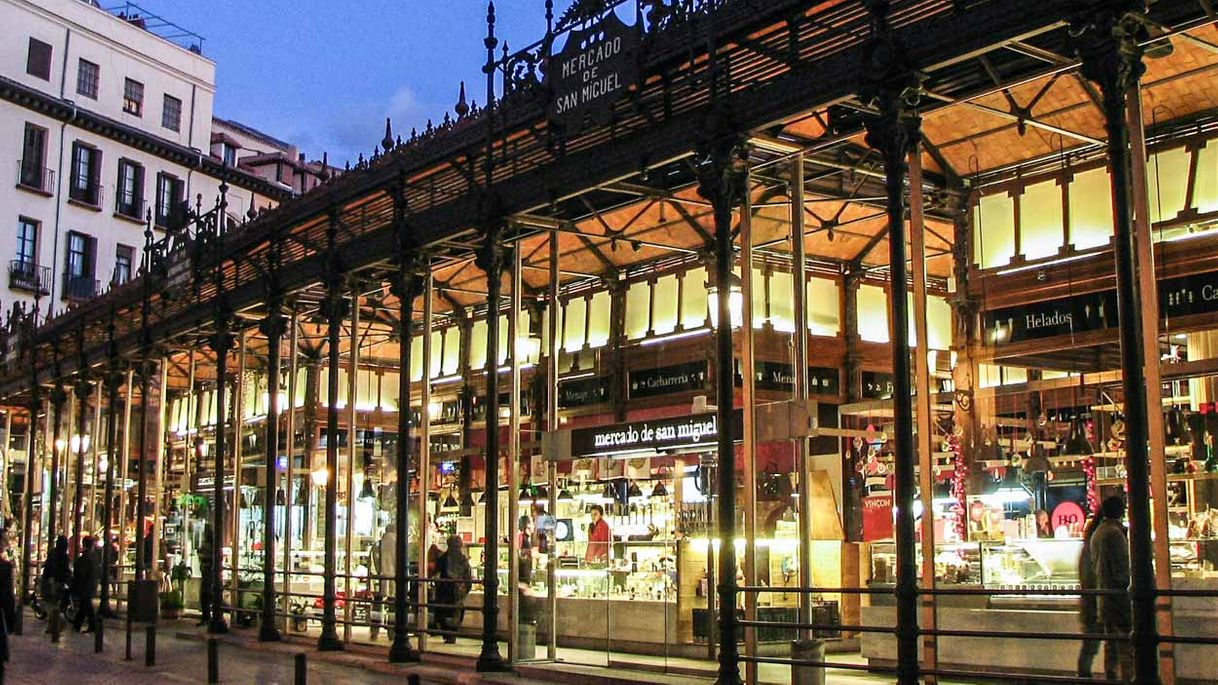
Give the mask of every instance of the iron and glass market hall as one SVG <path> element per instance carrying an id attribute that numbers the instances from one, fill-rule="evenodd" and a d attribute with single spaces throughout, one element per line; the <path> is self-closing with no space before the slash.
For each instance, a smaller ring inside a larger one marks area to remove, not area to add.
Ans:
<path id="1" fill-rule="evenodd" d="M 6 316 L 0 393 L 8 415 L 7 475 L 21 595 L 26 598 L 57 535 L 98 537 L 121 582 L 103 583 L 101 606 L 143 620 L 212 603 L 207 630 L 311 641 L 322 651 L 372 645 L 395 662 L 455 654 L 484 672 L 625 669 L 736 682 L 895 681 L 1218 682 L 1218 138 L 1218 19 L 1210 0 L 580 0 L 565 10 L 545 1 L 546 35 L 519 52 L 497 35 L 495 7 L 467 38 L 486 52 L 486 87 L 461 84 L 455 109 L 407 136 L 390 123 L 370 154 L 302 196 L 248 217 L 225 196 L 192 198 L 168 229 L 148 226 L 138 278 L 65 310 L 58 301 L 13 308 Z M 1125 501 L 1129 587 L 1105 588 L 1079 566 L 1087 523 L 1112 496 Z M 1106 640 L 1122 668 L 1080 671 L 1079 651 Z M 1103 616 L 1080 625 L 1079 605 L 1099 602 Z"/>

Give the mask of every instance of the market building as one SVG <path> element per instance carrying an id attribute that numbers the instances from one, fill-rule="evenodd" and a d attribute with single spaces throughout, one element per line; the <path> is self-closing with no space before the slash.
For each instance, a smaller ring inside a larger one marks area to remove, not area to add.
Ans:
<path id="1" fill-rule="evenodd" d="M 147 247 L 138 279 L 45 322 L 10 321 L 1 391 L 13 422 L 42 437 L 19 507 L 27 573 L 56 532 L 120 531 L 126 587 L 107 598 L 146 618 L 155 612 L 155 579 L 167 573 L 192 609 L 201 594 L 223 598 L 209 630 L 256 625 L 263 640 L 304 633 L 326 651 L 357 643 L 381 644 L 395 662 L 432 652 L 473 656 L 482 671 L 560 661 L 758 682 L 791 682 L 822 666 L 887 674 L 899 681 L 1044 676 L 1077 680 L 1079 572 L 1083 525 L 1103 497 L 1124 493 L 1129 507 L 1132 636 L 1125 636 L 1139 682 L 1214 682 L 1218 458 L 1213 453 L 1218 128 L 1214 83 L 1218 35 L 1205 3 L 1023 0 L 855 2 L 578 2 L 558 17 L 547 2 L 547 36 L 520 52 L 502 51 L 488 12 L 486 108 L 473 104 L 463 84 L 454 114 L 403 141 L 388 126 L 379 150 L 347 172 L 231 231 L 223 219 L 228 199 L 190 213 L 186 227 Z M 67 388 L 94 417 L 93 462 L 72 434 Z M 473 569 L 468 585 L 442 576 L 460 546 Z"/>

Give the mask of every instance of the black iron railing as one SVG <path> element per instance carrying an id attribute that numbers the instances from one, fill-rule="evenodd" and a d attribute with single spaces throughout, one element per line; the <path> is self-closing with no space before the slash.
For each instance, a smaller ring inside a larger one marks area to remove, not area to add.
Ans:
<path id="1" fill-rule="evenodd" d="M 17 160 L 17 186 L 45 193 L 52 193 L 54 184 L 54 170 L 41 166 L 41 162 L 36 163 L 32 160 L 21 159 Z"/>
<path id="2" fill-rule="evenodd" d="M 75 183 L 70 184 L 69 193 L 69 197 L 72 201 L 92 207 L 99 208 L 103 205 L 103 189 L 99 183 L 91 182 L 84 186 L 80 186 Z"/>
<path id="3" fill-rule="evenodd" d="M 99 291 L 99 282 L 91 275 L 80 275 L 65 273 L 63 277 L 62 292 L 62 299 L 76 301 L 90 299 L 96 296 Z"/>
<path id="4" fill-rule="evenodd" d="M 11 260 L 9 267 L 9 288 L 18 289 L 38 293 L 44 295 L 49 294 L 50 271 L 49 267 L 42 267 L 31 261 L 19 260 Z"/>

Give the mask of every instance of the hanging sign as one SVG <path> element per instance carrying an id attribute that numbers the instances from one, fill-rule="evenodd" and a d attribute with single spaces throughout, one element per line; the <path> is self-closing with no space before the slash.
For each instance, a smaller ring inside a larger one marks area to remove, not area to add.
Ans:
<path id="1" fill-rule="evenodd" d="M 719 426 L 716 412 L 711 412 L 671 418 L 639 421 L 573 430 L 569 432 L 569 444 L 550 453 L 550 459 L 567 460 L 596 456 L 605 457 L 613 456 L 632 457 L 640 454 L 687 449 L 711 449 L 717 444 Z M 738 409 L 733 411 L 731 429 L 734 440 L 739 440 L 743 432 L 743 411 Z"/>
<path id="2" fill-rule="evenodd" d="M 706 385 L 708 374 L 708 364 L 706 359 L 694 362 L 629 372 L 629 394 L 631 399 L 636 399 L 704 389 Z"/>
<path id="3" fill-rule="evenodd" d="M 890 373 L 882 372 L 862 371 L 861 376 L 861 394 L 864 399 L 889 399 L 893 397 L 895 376 Z"/>
<path id="4" fill-rule="evenodd" d="M 613 104 L 622 98 L 638 76 L 637 56 L 638 33 L 635 28 L 626 24 L 611 11 L 583 29 L 569 31 L 564 49 L 550 60 L 545 76 L 552 96 L 546 113 L 550 121 L 573 130 L 579 130 L 586 123 L 601 125 L 608 122 Z"/>
<path id="5" fill-rule="evenodd" d="M 987 311 L 983 318 L 985 342 L 997 346 L 1023 341 L 1118 327 L 1119 321 L 1115 290 L 1109 290 Z M 1158 285 L 1159 315 L 1170 318 L 1218 312 L 1218 271 L 1179 277 L 1160 281 Z"/>
<path id="6" fill-rule="evenodd" d="M 558 404 L 560 408 L 576 408 L 604 403 L 609 400 L 609 380 L 604 377 L 592 377 L 558 382 Z"/>
<path id="7" fill-rule="evenodd" d="M 794 374 L 792 365 L 780 362 L 758 361 L 755 366 L 755 385 L 757 389 L 789 392 L 794 390 Z M 815 395 L 840 395 L 840 383 L 838 369 L 812 366 L 808 368 L 808 393 Z"/>

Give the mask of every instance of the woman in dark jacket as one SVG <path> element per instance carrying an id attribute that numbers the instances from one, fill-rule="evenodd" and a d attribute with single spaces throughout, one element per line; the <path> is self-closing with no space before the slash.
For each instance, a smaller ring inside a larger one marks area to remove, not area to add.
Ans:
<path id="1" fill-rule="evenodd" d="M 94 626 L 95 614 L 93 603 L 100 575 L 96 561 L 94 537 L 86 536 L 83 540 L 80 552 L 75 562 L 72 585 L 72 591 L 77 600 L 79 607 L 75 618 L 74 629 L 82 632 L 82 627 L 88 620 L 88 627 L 83 632 L 91 632 Z"/>
<path id="2" fill-rule="evenodd" d="M 435 610 L 437 622 L 441 630 L 448 631 L 444 636 L 445 643 L 452 644 L 456 642 L 456 633 L 463 622 L 464 610 L 462 606 L 469 592 L 472 575 L 470 564 L 464 552 L 464 546 L 460 536 L 449 536 L 447 550 L 437 558 L 435 577 L 443 581 L 457 581 L 436 583 L 432 597 L 437 605 L 445 605 Z"/>

